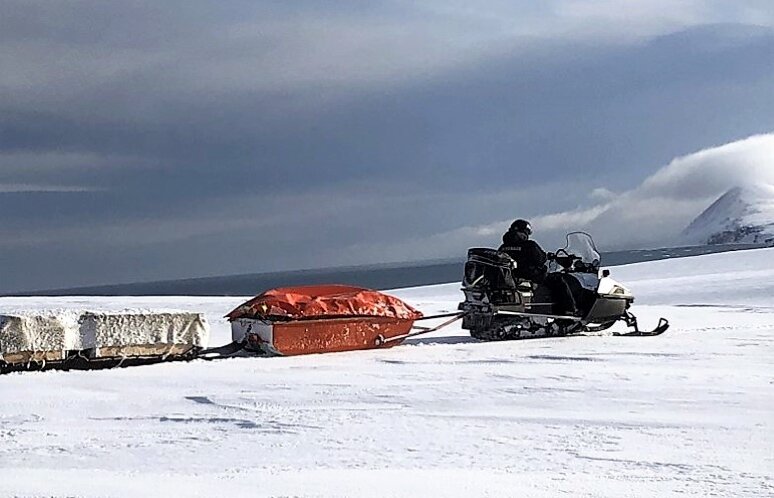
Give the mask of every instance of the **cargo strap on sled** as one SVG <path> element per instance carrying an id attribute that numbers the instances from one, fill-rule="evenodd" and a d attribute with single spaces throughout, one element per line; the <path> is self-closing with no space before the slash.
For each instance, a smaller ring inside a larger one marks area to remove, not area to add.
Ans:
<path id="1" fill-rule="evenodd" d="M 416 332 L 386 338 L 380 334 L 377 338 L 374 344 L 378 347 L 391 342 L 400 341 L 410 338 L 435 332 L 463 318 L 468 312 L 459 312 L 457 313 L 452 313 L 428 316 L 417 319 L 416 321 L 423 320 L 429 320 L 452 317 L 450 319 L 434 327 L 413 326 L 411 330 L 416 330 Z"/>

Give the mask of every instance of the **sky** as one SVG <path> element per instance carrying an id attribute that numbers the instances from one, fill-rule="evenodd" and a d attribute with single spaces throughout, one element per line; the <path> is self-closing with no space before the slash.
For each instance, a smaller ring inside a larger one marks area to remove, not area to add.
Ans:
<path id="1" fill-rule="evenodd" d="M 0 17 L 0 292 L 463 256 L 468 246 L 497 245 L 500 231 L 518 216 L 532 219 L 539 240 L 550 245 L 568 228 L 591 228 L 601 248 L 646 247 L 665 243 L 717 196 L 740 181 L 764 181 L 773 168 L 770 135 L 774 130 L 774 4 L 769 0 L 386 1 L 287 1 L 1 0 Z M 691 179 L 659 184 L 671 202 L 649 202 L 658 196 L 647 182 L 682 159 L 708 165 L 692 169 Z"/>

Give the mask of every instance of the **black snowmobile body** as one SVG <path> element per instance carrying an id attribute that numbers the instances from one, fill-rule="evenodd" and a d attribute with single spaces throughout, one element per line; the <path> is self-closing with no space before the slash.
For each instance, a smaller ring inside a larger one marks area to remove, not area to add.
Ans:
<path id="1" fill-rule="evenodd" d="M 561 279 L 572 293 L 577 309 L 574 314 L 567 314 L 557 302 L 549 284 L 538 284 L 515 277 L 516 264 L 508 255 L 495 249 L 481 248 L 470 249 L 464 271 L 463 288 L 465 299 L 458 307 L 464 314 L 462 327 L 468 330 L 474 338 L 487 341 L 558 336 L 598 332 L 608 329 L 621 320 L 634 329 L 631 333 L 615 335 L 660 335 L 670 326 L 663 318 L 655 330 L 646 332 L 640 331 L 635 317 L 628 311 L 635 300 L 631 292 L 611 278 L 608 270 L 600 271 L 600 259 L 589 234 L 577 232 L 568 236 L 568 245 L 551 257 L 552 269 L 546 281 Z"/>

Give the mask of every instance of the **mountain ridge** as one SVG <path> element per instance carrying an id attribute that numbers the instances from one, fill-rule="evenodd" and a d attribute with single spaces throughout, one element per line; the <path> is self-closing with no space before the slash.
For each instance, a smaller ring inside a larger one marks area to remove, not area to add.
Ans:
<path id="1" fill-rule="evenodd" d="M 737 243 L 769 243 L 774 241 L 774 185 L 760 183 L 733 187 L 722 195 L 686 227 L 682 234 L 683 242 L 710 245 Z"/>

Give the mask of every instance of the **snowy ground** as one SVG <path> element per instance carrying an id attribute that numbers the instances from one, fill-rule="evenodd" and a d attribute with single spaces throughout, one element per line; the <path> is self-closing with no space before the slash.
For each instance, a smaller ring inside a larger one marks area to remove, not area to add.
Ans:
<path id="1" fill-rule="evenodd" d="M 455 327 L 390 350 L 299 357 L 182 363 L 93 372 L 11 374 L 0 378 L 0 496 L 412 496 L 666 496 L 774 496 L 774 248 L 631 265 L 614 269 L 614 277 L 631 286 L 639 298 L 636 310 L 645 326 L 654 326 L 659 315 L 670 318 L 674 328 L 659 338 L 588 337 L 479 344 Z M 215 344 L 229 342 L 230 334 L 222 315 L 242 300 L 231 298 L 0 298 L 0 311 L 23 308 L 171 308 L 207 311 Z M 454 310 L 460 297 L 457 284 L 395 291 L 427 313 Z"/>

